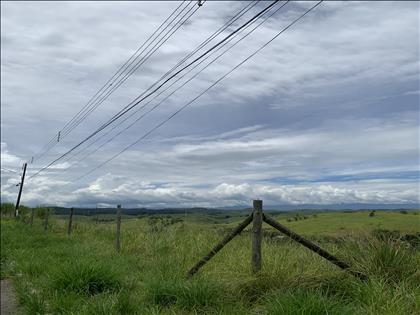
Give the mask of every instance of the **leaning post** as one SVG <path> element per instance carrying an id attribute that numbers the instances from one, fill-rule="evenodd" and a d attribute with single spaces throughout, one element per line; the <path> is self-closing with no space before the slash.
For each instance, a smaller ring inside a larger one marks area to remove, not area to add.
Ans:
<path id="1" fill-rule="evenodd" d="M 67 235 L 70 236 L 72 231 L 72 223 L 74 211 L 74 209 L 75 208 L 71 207 L 70 212 L 68 226 Z"/>
<path id="2" fill-rule="evenodd" d="M 261 269 L 262 249 L 261 251 L 262 239 L 262 224 L 263 220 L 262 207 L 262 200 L 253 200 L 253 215 L 252 238 L 252 270 L 254 274 L 260 273 Z"/>
<path id="3" fill-rule="evenodd" d="M 120 238 L 121 220 L 121 205 L 118 205 L 117 208 L 117 218 L 116 235 L 116 241 L 115 245 L 117 252 L 120 252 L 121 246 L 120 242 Z"/>

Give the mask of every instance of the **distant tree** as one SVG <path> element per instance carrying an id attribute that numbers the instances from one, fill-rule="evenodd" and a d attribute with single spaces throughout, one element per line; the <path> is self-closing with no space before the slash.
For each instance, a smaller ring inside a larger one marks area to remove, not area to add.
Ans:
<path id="1" fill-rule="evenodd" d="M 375 215 L 375 210 L 374 210 L 369 213 L 369 217 L 374 217 Z"/>
<path id="2" fill-rule="evenodd" d="M 47 212 L 48 210 L 50 215 L 51 215 L 53 211 L 47 207 L 39 206 L 35 208 L 35 214 L 37 218 L 39 218 L 44 219 Z"/>
<path id="3" fill-rule="evenodd" d="M 9 215 L 7 216 L 12 216 L 14 211 L 14 204 L 12 203 L 1 203 L 1 215 L 4 216 Z"/>
<path id="4" fill-rule="evenodd" d="M 408 211 L 406 210 L 401 210 L 400 213 L 403 214 L 408 214 Z"/>
<path id="5" fill-rule="evenodd" d="M 4 216 L 10 216 L 10 217 L 14 215 L 15 207 L 16 206 L 12 203 L 2 203 L 1 206 L 1 215 Z M 30 211 L 30 208 L 23 205 L 20 205 L 19 210 L 19 217 L 23 218 L 23 217 L 27 216 Z"/>

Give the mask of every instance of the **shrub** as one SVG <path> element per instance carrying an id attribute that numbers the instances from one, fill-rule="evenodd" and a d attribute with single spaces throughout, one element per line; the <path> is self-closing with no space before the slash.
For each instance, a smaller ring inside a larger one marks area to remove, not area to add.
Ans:
<path id="1" fill-rule="evenodd" d="M 409 246 L 410 246 L 417 249 L 420 248 L 420 233 L 417 233 L 413 234 L 408 234 L 404 235 L 401 237 L 401 241 L 403 241 L 409 244 Z"/>
<path id="2" fill-rule="evenodd" d="M 49 211 L 50 216 L 53 212 L 52 209 L 51 209 L 44 207 L 36 207 L 35 210 L 35 214 L 37 218 L 44 219 L 45 217 L 47 212 Z"/>
<path id="3" fill-rule="evenodd" d="M 4 216 L 9 215 L 7 216 L 12 216 L 14 212 L 14 207 L 15 207 L 13 203 L 1 203 L 1 215 Z"/>

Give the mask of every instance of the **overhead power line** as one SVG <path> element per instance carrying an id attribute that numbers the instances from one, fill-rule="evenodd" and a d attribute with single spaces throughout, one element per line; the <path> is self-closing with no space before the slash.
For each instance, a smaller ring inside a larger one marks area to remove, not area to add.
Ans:
<path id="1" fill-rule="evenodd" d="M 165 30 L 188 6 L 189 4 L 182 9 L 172 20 L 168 22 L 166 27 L 160 31 L 158 35 L 154 39 L 153 36 L 169 19 L 180 7 L 184 2 L 182 2 L 175 10 L 159 27 L 143 44 L 130 58 L 114 75 L 100 90 L 101 92 L 98 91 L 80 111 L 76 115 L 65 127 L 69 125 L 74 125 L 73 121 L 80 115 L 84 114 L 88 110 L 90 115 L 89 107 L 95 106 L 95 104 L 92 104 L 92 101 L 96 101 L 98 97 L 100 97 L 109 90 L 111 86 L 115 91 L 115 81 L 119 76 L 119 75 L 125 71 L 127 67 L 132 65 L 141 55 Z M 47 145 L 44 152 L 37 156 L 37 159 L 39 159 L 47 152 L 57 144 L 56 137 L 53 137 Z M 149 44 L 137 55 L 138 51 L 147 43 Z M 79 125 L 83 119 L 78 119 L 78 123 L 73 129 Z M 101 91 L 105 86 L 106 88 L 105 90 Z M 179 21 L 174 24 L 175 26 Z M 99 104 L 94 108 L 95 108 L 101 104 Z M 119 71 L 124 70 L 121 72 Z"/>
<path id="2" fill-rule="evenodd" d="M 131 102 L 95 131 L 83 140 L 66 152 L 45 166 L 29 177 L 29 179 L 34 177 L 72 152 L 94 136 L 110 125 L 131 110 L 141 102 L 155 93 L 167 83 L 179 74 L 188 68 L 192 65 L 196 63 L 225 42 L 245 27 L 263 14 L 278 2 L 278 0 L 276 0 L 258 13 L 238 28 L 202 54 L 173 74 L 171 75 L 149 93 L 142 97 L 138 97 Z"/>
<path id="3" fill-rule="evenodd" d="M 218 35 L 230 26 L 241 17 L 257 4 L 257 0 L 250 3 L 243 8 L 238 12 L 228 21 L 223 25 L 191 52 L 184 57 L 173 67 L 162 76 L 159 80 L 160 81 L 182 64 L 207 44 Z M 98 138 L 91 142 L 86 146 L 75 154 L 67 156 L 63 161 L 68 161 L 74 158 L 86 150 L 91 146 L 105 137 L 117 127 L 122 124 L 134 115 L 143 109 L 154 100 L 162 94 L 168 90 L 175 84 L 196 68 L 211 56 L 209 55 L 197 64 L 195 66 L 172 83 L 165 89 L 161 91 L 150 100 L 143 105 L 139 108 L 132 114 L 113 126 L 112 128 Z M 98 150 L 99 148 L 82 157 L 79 161 L 84 159 Z M 117 136 L 116 134 L 109 140 L 105 143 L 100 146 L 101 147 Z M 214 53 L 221 49 L 225 45 L 221 45 L 217 50 L 212 53 Z M 224 44 L 226 44 L 235 37 L 238 33 Z M 187 83 L 185 83 L 180 87 L 176 89 L 178 90 Z M 200 72 L 204 70 L 203 68 Z M 118 135 L 121 133 L 120 131 Z M 127 128 L 123 129 L 126 130 Z"/>
<path id="4" fill-rule="evenodd" d="M 14 170 L 9 169 L 1 167 L 2 172 L 3 171 L 15 173 L 19 174 L 19 172 Z"/>
<path id="5" fill-rule="evenodd" d="M 142 65 L 171 37 L 181 26 L 185 24 L 198 9 L 200 7 L 195 7 L 193 6 L 183 15 L 178 23 L 172 26 L 166 34 L 152 47 L 150 51 L 147 52 L 145 56 L 144 56 L 139 60 L 137 62 L 117 83 L 114 82 L 111 90 L 107 91 L 105 95 L 102 95 L 100 99 L 98 99 L 96 104 L 95 104 L 81 117 L 80 122 L 84 120 L 92 112 L 100 105 L 117 89 Z M 76 123 L 76 127 L 81 123 Z M 191 11 L 195 8 L 195 9 L 192 13 Z"/>
<path id="6" fill-rule="evenodd" d="M 174 17 L 175 13 L 184 5 L 185 0 L 161 23 L 161 24 L 132 55 L 114 74 L 94 95 L 76 115 L 60 130 L 66 132 L 63 136 L 67 135 L 76 127 L 93 111 L 92 107 L 96 105 L 95 109 L 106 99 L 102 99 L 101 103 L 95 103 L 103 94 L 109 92 L 109 90 L 112 86 L 112 92 L 116 90 L 122 83 L 117 86 L 115 84 L 116 80 L 130 67 L 136 62 L 143 52 L 150 47 L 155 40 L 179 17 L 193 1 L 189 1 L 185 7 Z M 39 154 L 35 155 L 38 160 L 53 147 L 57 144 L 57 136 L 54 136 L 43 148 Z M 173 28 L 177 26 L 180 22 L 194 7 L 194 4 L 189 11 L 181 17 L 181 19 L 174 23 L 173 27 L 163 35 L 166 36 Z M 142 59 L 143 63 L 165 42 L 173 35 L 174 32 L 168 36 L 164 42 L 159 42 L 161 43 L 152 53 L 147 56 L 147 59 Z M 130 75 L 142 65 L 137 63 L 134 70 L 130 72 Z M 124 77 L 125 81 L 128 77 Z M 166 27 L 163 26 L 167 23 Z M 185 23 L 185 20 L 181 23 Z"/>
<path id="7" fill-rule="evenodd" d="M 104 146 L 109 143 L 118 136 L 133 126 L 148 114 L 153 111 L 157 108 L 165 101 L 169 98 L 175 93 L 183 87 L 194 79 L 207 68 L 243 40 L 251 34 L 264 23 L 286 5 L 290 1 L 287 1 L 271 13 L 266 17 L 252 29 L 249 31 L 233 44 L 212 60 L 190 78 L 161 100 L 148 111 L 143 114 L 123 129 L 118 132 L 109 139 L 100 145 L 95 149 L 82 157 L 82 158 L 77 161 L 81 162 Z M 102 136 L 91 143 L 82 150 L 75 155 L 73 157 L 82 152 L 108 134 L 120 124 L 127 120 L 146 106 L 160 95 L 162 94 L 179 81 L 191 72 L 210 57 L 212 55 L 208 55 L 205 59 L 202 60 L 186 73 L 180 77 L 164 90 L 160 92 L 150 100 L 125 119 Z M 219 47 L 213 52 L 215 53 L 220 50 L 224 47 L 224 45 Z M 228 41 L 224 44 L 226 44 L 235 38 L 235 37 L 241 33 L 238 33 Z M 248 27 L 252 25 L 251 23 Z"/>
<path id="8" fill-rule="evenodd" d="M 215 86 L 232 73 L 270 44 L 282 34 L 299 21 L 323 2 L 323 0 L 321 0 L 311 7 L 285 27 L 274 36 L 268 41 L 261 46 L 229 71 L 222 76 L 202 92 L 191 100 L 185 104 L 168 117 L 152 128 L 148 131 L 142 136 L 119 152 L 98 165 L 89 171 L 71 181 L 72 182 L 79 180 L 92 173 L 105 165 L 116 158 L 129 149 L 147 137 L 156 130 L 163 126 L 165 124 L 172 119 L 182 111 L 189 106 Z"/>

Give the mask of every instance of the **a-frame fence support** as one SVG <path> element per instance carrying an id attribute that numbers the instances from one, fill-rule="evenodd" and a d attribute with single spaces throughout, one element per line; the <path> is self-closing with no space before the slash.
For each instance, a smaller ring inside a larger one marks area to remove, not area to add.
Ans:
<path id="1" fill-rule="evenodd" d="M 349 272 L 353 275 L 361 279 L 366 279 L 365 275 L 355 271 L 351 270 L 349 265 L 312 242 L 308 240 L 279 223 L 275 220 L 267 215 L 264 214 L 262 208 L 262 200 L 253 200 L 253 213 L 250 215 L 219 243 L 205 256 L 199 261 L 188 271 L 187 276 L 191 277 L 232 239 L 241 232 L 253 221 L 252 232 L 252 255 L 251 259 L 253 274 L 257 274 L 261 271 L 262 257 L 261 253 L 262 233 L 262 221 L 264 221 L 268 224 L 287 236 L 334 264 L 340 268 Z"/>
<path id="2" fill-rule="evenodd" d="M 192 276 L 218 252 L 230 241 L 251 223 L 253 218 L 252 214 L 251 214 L 229 234 L 220 242 L 205 256 L 192 267 L 188 272 L 188 277 Z"/>

